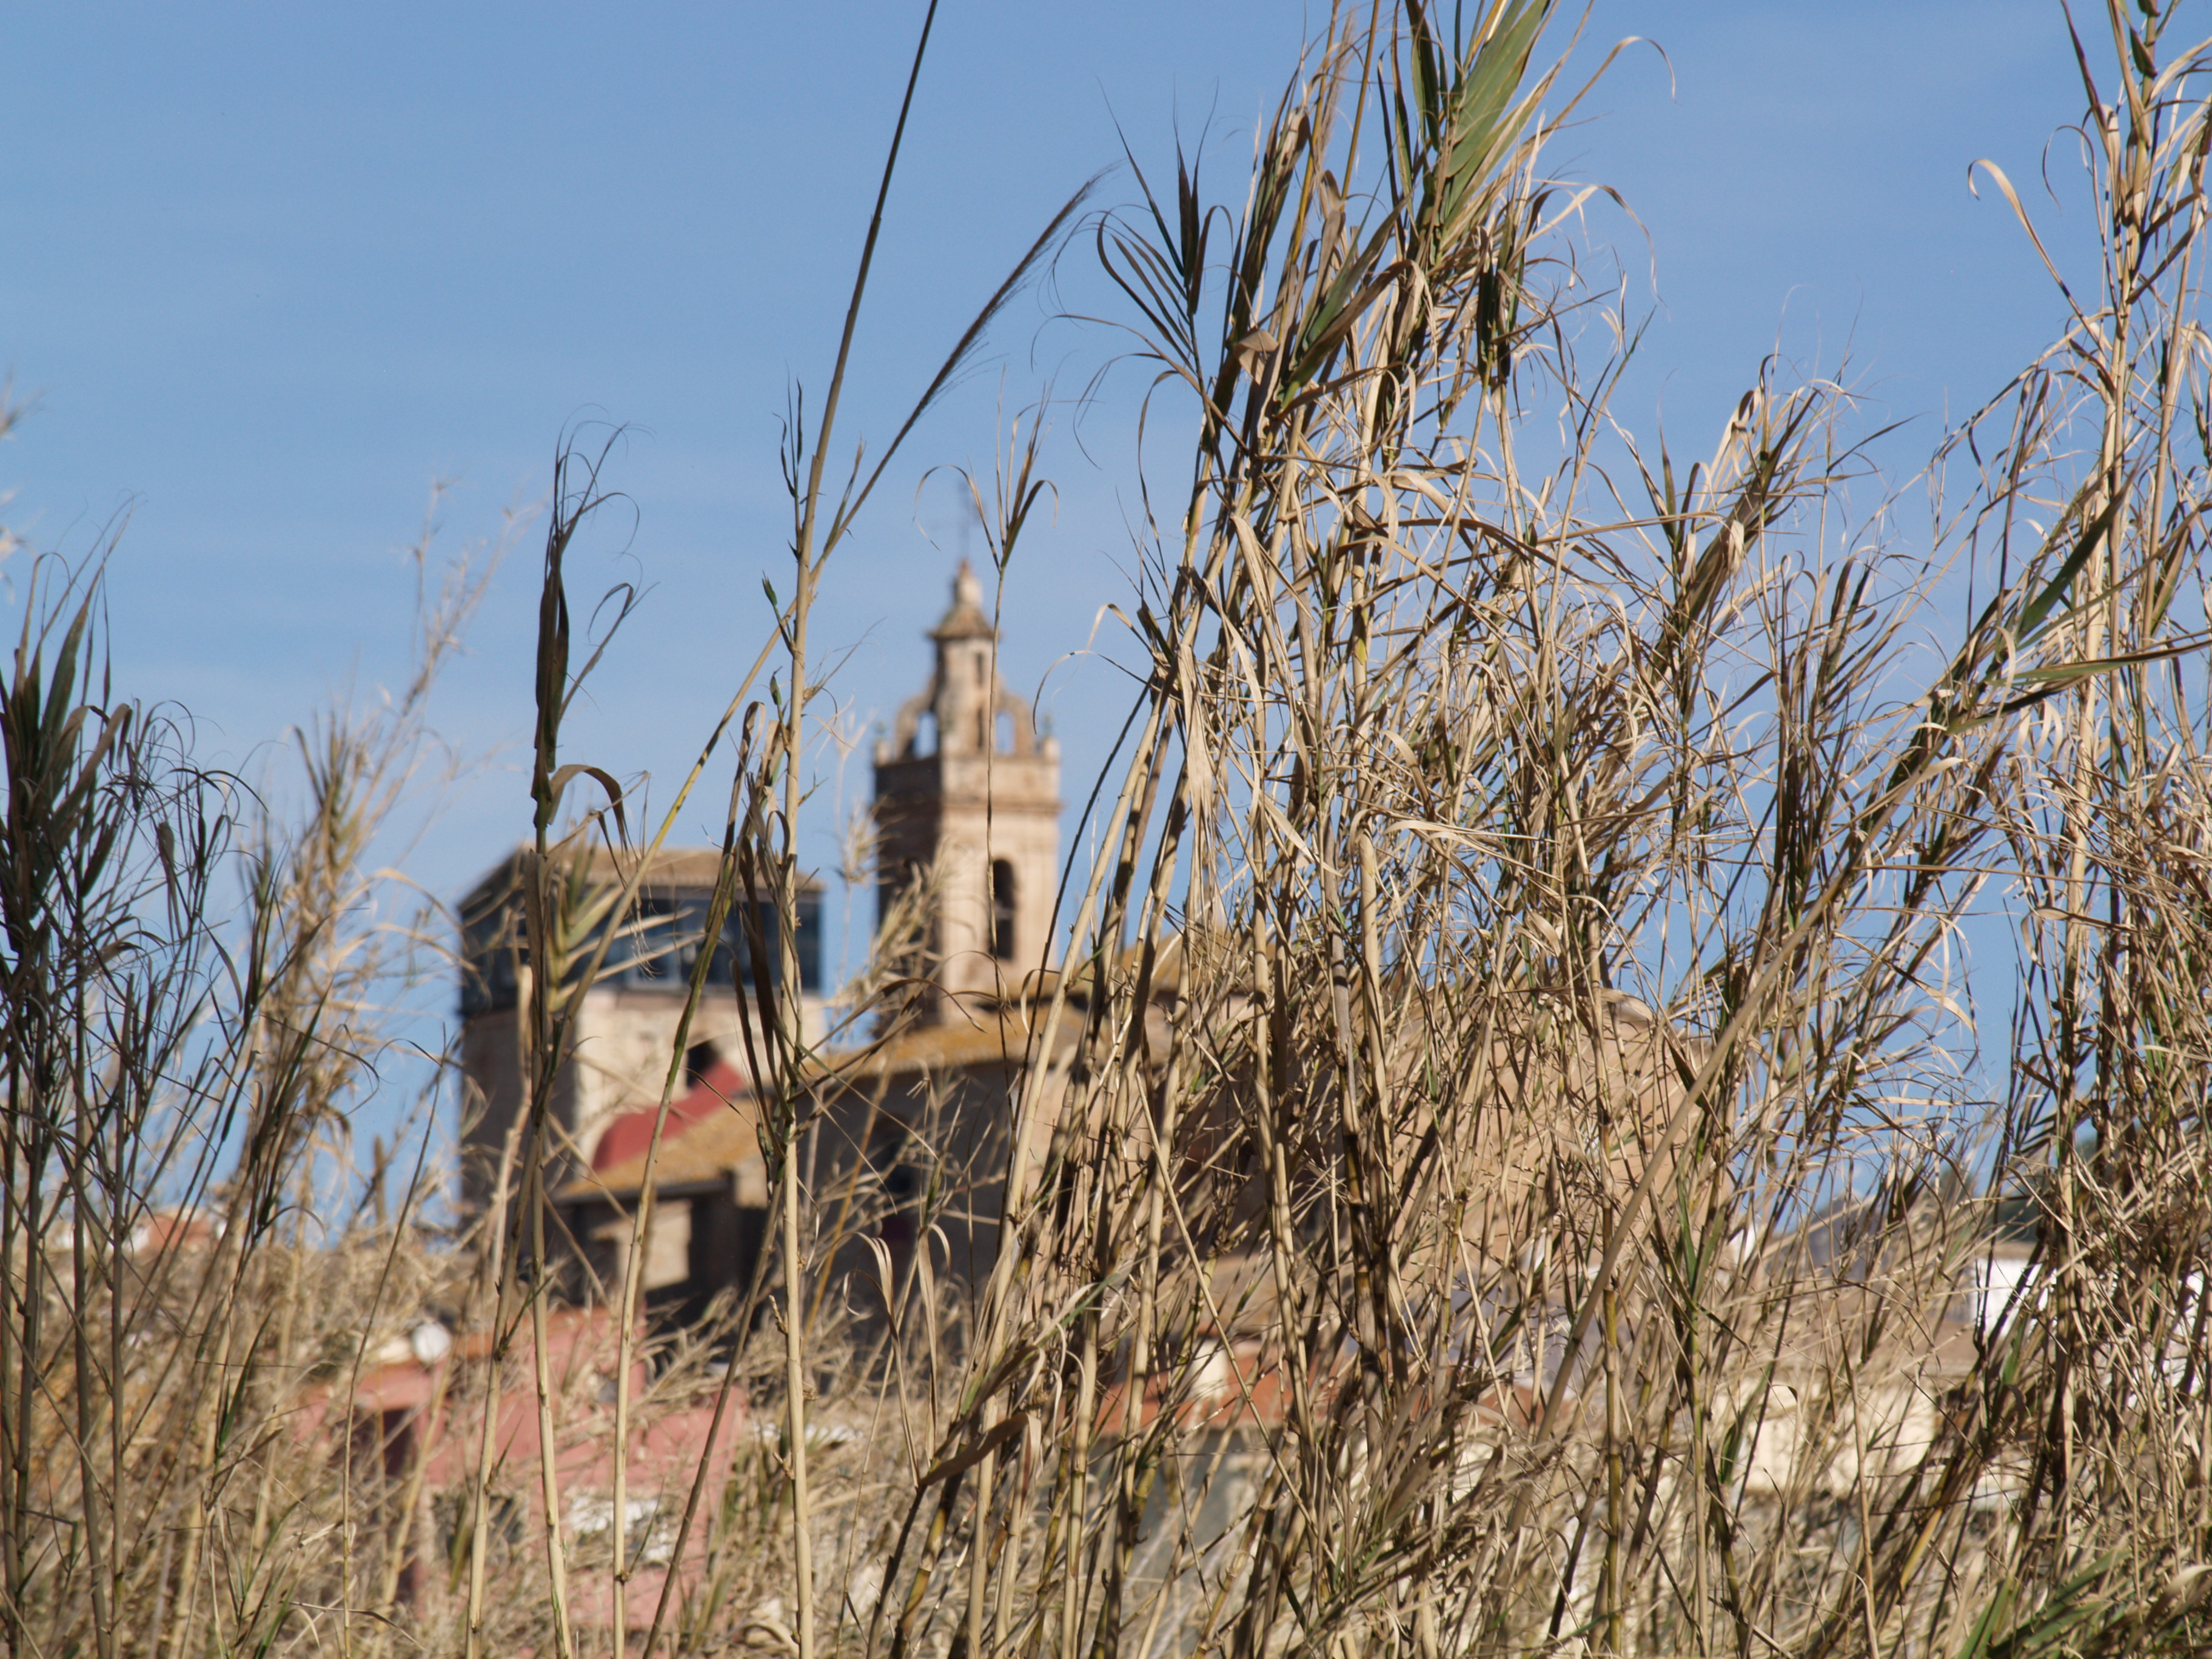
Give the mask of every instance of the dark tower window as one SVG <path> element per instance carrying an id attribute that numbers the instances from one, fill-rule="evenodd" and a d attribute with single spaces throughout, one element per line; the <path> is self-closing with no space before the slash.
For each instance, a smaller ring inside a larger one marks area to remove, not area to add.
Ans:
<path id="1" fill-rule="evenodd" d="M 687 1090 L 696 1090 L 716 1064 L 720 1057 L 715 1045 L 711 1041 L 693 1044 L 687 1052 L 685 1064 L 685 1082 Z"/>
<path id="2" fill-rule="evenodd" d="M 999 859 L 991 864 L 991 932 L 993 956 L 1000 960 L 1012 960 L 1016 955 L 1016 874 L 1012 862 Z"/>

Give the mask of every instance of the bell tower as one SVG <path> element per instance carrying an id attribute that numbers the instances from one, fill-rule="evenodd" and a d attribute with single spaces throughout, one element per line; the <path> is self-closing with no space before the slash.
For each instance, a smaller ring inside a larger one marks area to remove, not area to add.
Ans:
<path id="1" fill-rule="evenodd" d="M 933 1018 L 947 1018 L 956 1004 L 994 1000 L 1016 993 L 1026 975 L 1048 963 L 1053 905 L 1058 877 L 1059 757 L 1056 740 L 1036 736 L 1026 703 L 1011 692 L 996 672 L 997 634 L 982 605 L 982 586 L 964 559 L 953 580 L 951 607 L 928 636 L 935 645 L 935 671 L 927 688 L 900 708 L 891 736 L 876 745 L 874 772 L 875 814 L 878 832 L 879 915 L 887 915 L 909 884 L 928 872 L 934 886 L 927 941 L 932 974 L 943 994 L 933 1001 Z"/>

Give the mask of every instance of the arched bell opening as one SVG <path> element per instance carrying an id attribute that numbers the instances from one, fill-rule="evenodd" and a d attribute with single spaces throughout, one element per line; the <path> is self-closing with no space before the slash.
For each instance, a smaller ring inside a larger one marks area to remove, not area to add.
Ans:
<path id="1" fill-rule="evenodd" d="M 1012 862 L 1001 859 L 992 861 L 990 877 L 992 955 L 1000 961 L 1012 961 L 1017 955 L 1016 921 L 1017 878 Z"/>

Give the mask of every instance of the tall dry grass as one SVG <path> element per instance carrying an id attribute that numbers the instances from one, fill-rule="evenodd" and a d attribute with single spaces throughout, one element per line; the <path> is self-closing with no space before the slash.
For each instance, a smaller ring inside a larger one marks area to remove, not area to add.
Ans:
<path id="1" fill-rule="evenodd" d="M 1195 411 L 1188 488 L 1150 523 L 1138 641 L 1150 665 L 1094 868 L 1076 872 L 1073 974 L 1036 1047 L 998 1257 L 951 1423 L 911 1483 L 882 1601 L 851 1626 L 869 1651 L 1808 1654 L 2199 1651 L 2205 1643 L 2205 1060 L 2199 961 L 2207 362 L 2198 318 L 2205 58 L 2165 46 L 2166 8 L 2117 6 L 2081 52 L 2094 244 L 2051 251 L 2070 326 L 1939 455 L 1931 544 L 1888 546 L 1845 488 L 1868 471 L 1841 389 L 1768 367 L 1697 465 L 1625 436 L 1612 404 L 1632 333 L 1561 234 L 1589 198 L 1544 175 L 1543 143 L 1576 101 L 1534 58 L 1553 9 L 1502 1 L 1467 14 L 1338 12 L 1261 136 L 1241 201 L 1209 199 L 1188 166 L 1094 230 L 1140 351 Z M 1979 1103 L 1962 947 L 1976 902 L 2016 908 L 2023 957 L 2013 1062 L 2001 1106 Z M 2021 1291 L 1960 1315 L 2000 1204 L 2034 1215 Z M 1173 940 L 1172 1017 L 1147 1020 Z M 1958 620 L 1937 599 L 1966 580 L 1976 610 Z"/>
<path id="2" fill-rule="evenodd" d="M 21 625 L 0 708 L 8 779 L 4 868 L 6 1116 L 0 1122 L 0 1256 L 7 1268 L 0 1326 L 0 1632 L 9 1653 L 178 1654 L 264 1647 L 322 1605 L 381 1607 L 351 1463 L 298 1431 L 301 1407 L 422 1306 L 455 1306 L 454 1256 L 424 1246 L 428 1136 L 374 1152 L 376 1188 L 351 1216 L 326 1213 L 333 1160 L 372 1159 L 352 1144 L 349 1113 L 373 1087 L 392 1032 L 389 998 L 427 966 L 422 915 L 367 858 L 436 762 L 422 719 L 428 690 L 482 590 L 483 564 L 459 563 L 424 598 L 412 680 L 381 707 L 338 709 L 297 732 L 289 767 L 272 784 L 295 810 L 282 815 L 241 781 L 196 766 L 179 720 L 113 693 L 100 633 L 100 574 L 41 558 L 25 574 Z M 423 1131 L 428 1097 L 406 1121 Z"/>
<path id="3" fill-rule="evenodd" d="M 563 447 L 541 581 L 521 1014 L 530 1092 L 480 1218 L 462 1235 L 424 1220 L 434 1156 L 377 1147 L 359 1210 L 328 1212 L 330 1163 L 430 924 L 389 927 L 367 857 L 421 764 L 425 697 L 481 586 L 460 574 L 426 605 L 419 674 L 391 711 L 331 720 L 301 743 L 300 811 L 281 819 L 191 757 L 159 717 L 114 701 L 100 669 L 92 579 L 39 574 L 2 708 L 8 810 L 0 1626 L 9 1656 L 337 1651 L 2009 1655 L 2203 1651 L 2209 1492 L 2203 547 L 2211 428 L 2199 319 L 2203 49 L 2166 41 L 2171 7 L 2114 5 L 2081 40 L 2090 234 L 2038 226 L 2002 172 L 1977 176 L 2009 202 L 2067 302 L 2061 339 L 1944 441 L 1924 544 L 1891 533 L 1847 390 L 1759 372 L 1708 455 L 1685 465 L 1613 405 L 1636 337 L 1577 262 L 1589 190 L 1555 182 L 1543 162 L 1576 95 L 1541 58 L 1559 20 L 1546 0 L 1337 11 L 1257 137 L 1250 176 L 1224 199 L 1178 158 L 1081 223 L 1189 450 L 1162 466 L 1130 608 L 1142 686 L 1091 823 L 1106 855 L 1070 868 L 1066 969 L 1032 1010 L 1032 1047 L 1004 1133 L 969 1142 L 994 1162 L 923 1170 L 923 1205 L 995 1194 L 1000 1249 L 968 1287 L 941 1282 L 926 1248 L 848 1319 L 852 1255 L 889 1173 L 842 1162 L 826 1143 L 833 1105 L 792 999 L 800 817 L 819 672 L 809 619 L 835 555 L 917 420 L 1061 243 L 1079 191 L 957 343 L 891 443 L 833 477 L 840 404 L 907 104 L 819 412 L 788 426 L 792 569 L 770 586 L 775 623 L 672 805 L 633 824 L 617 757 L 570 757 L 563 738 L 578 686 L 607 659 L 571 640 L 567 560 L 605 498 L 598 456 Z M 677 811 L 731 778 L 710 939 L 733 905 L 781 919 L 752 945 L 753 1072 L 776 1249 L 708 1333 L 655 1334 L 637 1317 L 650 1200 L 633 1218 L 608 1354 L 564 1365 L 554 1080 L 573 1056 L 577 1003 Z M 356 1377 L 434 1310 L 461 1339 L 436 1407 L 474 1435 L 445 1506 L 352 1404 Z M 727 1462 L 656 1494 L 675 1522 L 634 1540 L 627 1528 L 638 1433 L 662 1415 L 749 1416 Z M 1001 583 L 1020 572 L 1036 444 L 980 499 Z M 852 1041 L 912 1011 L 891 937 L 848 1005 Z M 564 1492 L 560 1449 L 580 1435 L 612 1448 L 611 1525 Z M 2009 1006 L 1966 973 L 1988 914 L 2017 934 Z M 501 1456 L 489 1401 L 525 1398 L 541 1448 L 530 1468 Z"/>

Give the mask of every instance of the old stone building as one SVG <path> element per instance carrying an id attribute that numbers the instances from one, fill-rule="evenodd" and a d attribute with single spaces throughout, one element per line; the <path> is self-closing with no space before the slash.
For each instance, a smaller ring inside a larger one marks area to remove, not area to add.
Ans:
<path id="1" fill-rule="evenodd" d="M 719 854 L 701 850 L 664 853 L 651 862 L 629 914 L 612 915 L 614 900 L 629 870 L 601 848 L 574 866 L 554 925 L 569 939 L 568 976 L 578 979 L 603 946 L 601 967 L 578 1008 L 575 1058 L 556 1079 L 550 1115 L 551 1178 L 557 1185 L 593 1165 L 611 1124 L 643 1100 L 658 1103 L 717 875 Z M 464 1199 L 472 1209 L 483 1202 L 527 1097 L 523 1068 L 527 977 L 532 971 L 522 924 L 527 848 L 502 860 L 462 902 L 462 1054 L 470 1104 L 465 1109 Z M 694 1020 L 688 1066 L 694 1081 L 722 1056 L 740 1050 L 738 974 L 750 974 L 747 919 L 732 913 L 709 967 L 707 996 Z M 819 884 L 808 882 L 800 896 L 796 920 L 803 1019 L 817 1036 L 823 1025 Z M 775 938 L 774 907 L 762 905 L 759 923 L 764 938 Z"/>
<path id="2" fill-rule="evenodd" d="M 896 1033 L 825 1031 L 818 884 L 805 887 L 796 916 L 805 1030 L 817 1052 L 807 1164 L 811 1188 L 850 1242 L 873 1237 L 904 1257 L 925 1200 L 950 1273 L 964 1279 L 987 1264 L 995 1229 L 995 1158 L 1025 1047 L 1018 991 L 1051 963 L 1049 934 L 1058 867 L 1058 749 L 996 671 L 997 639 L 974 573 L 963 562 L 952 582 L 952 605 L 933 629 L 934 670 L 875 753 L 882 910 L 920 905 L 921 974 L 934 988 L 907 1010 Z M 550 1180 L 577 1297 L 594 1301 L 619 1279 L 659 1102 L 720 860 L 714 851 L 685 849 L 654 860 L 627 917 L 611 913 L 624 872 L 604 852 L 580 867 L 568 897 L 573 962 L 606 941 L 605 966 L 581 1001 L 576 1057 L 555 1082 Z M 746 917 L 733 915 L 716 951 L 654 1164 L 655 1214 L 641 1278 L 650 1304 L 682 1316 L 750 1282 L 767 1233 L 769 1188 L 743 1025 L 749 976 Z M 471 1106 L 465 1126 L 465 1201 L 484 1204 L 522 1114 L 527 963 L 520 921 L 526 853 L 516 853 L 488 874 L 464 903 L 463 1057 Z M 774 939 L 776 917 L 763 906 L 758 937 Z"/>

